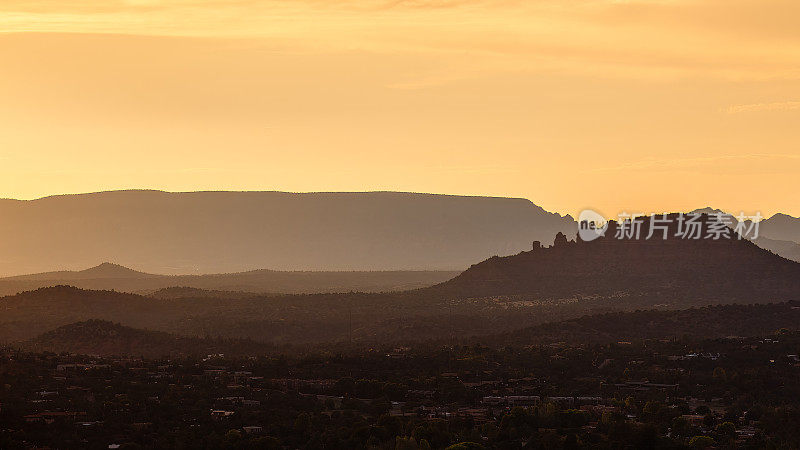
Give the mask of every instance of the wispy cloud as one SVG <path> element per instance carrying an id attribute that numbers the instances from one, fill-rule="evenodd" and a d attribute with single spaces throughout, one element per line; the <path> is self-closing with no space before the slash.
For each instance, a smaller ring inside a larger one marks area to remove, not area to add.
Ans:
<path id="1" fill-rule="evenodd" d="M 737 105 L 733 105 L 723 109 L 722 112 L 729 114 L 734 114 L 755 112 L 778 111 L 787 111 L 800 110 L 800 101 L 785 101 L 783 102 L 760 103 Z"/>
<path id="2" fill-rule="evenodd" d="M 535 0 L 354 0 L 340 3 L 326 0 L 0 0 L 0 32 L 86 33 L 223 38 L 251 38 L 271 42 L 284 42 L 293 49 L 327 52 L 362 50 L 378 54 L 432 55 L 458 61 L 444 68 L 453 72 L 483 75 L 487 72 L 559 72 L 582 75 L 656 80 L 695 77 L 731 80 L 800 79 L 796 62 L 800 56 L 800 37 L 794 19 L 800 11 L 797 0 L 775 0 L 768 5 L 759 0 Z M 393 87 L 412 88 L 445 82 L 453 76 L 426 73 L 400 81 Z"/>

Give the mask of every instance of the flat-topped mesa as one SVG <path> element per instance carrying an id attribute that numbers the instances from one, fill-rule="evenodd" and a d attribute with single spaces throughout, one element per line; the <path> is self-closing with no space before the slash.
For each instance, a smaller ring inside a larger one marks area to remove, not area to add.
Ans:
<path id="1" fill-rule="evenodd" d="M 142 272 L 171 274 L 202 273 L 235 273 L 257 268 L 291 271 L 298 270 L 332 271 L 422 269 L 431 270 L 464 268 L 491 253 L 528 250 L 531 240 L 550 241 L 557 231 L 572 232 L 576 224 L 571 217 L 550 213 L 522 198 L 472 197 L 390 192 L 338 193 L 216 192 L 173 193 L 149 191 L 127 191 L 55 197 L 29 201 L 0 202 L 3 232 L 8 238 L 1 240 L 0 275 L 47 272 L 57 267 L 89 267 L 105 259 L 133 265 Z"/>

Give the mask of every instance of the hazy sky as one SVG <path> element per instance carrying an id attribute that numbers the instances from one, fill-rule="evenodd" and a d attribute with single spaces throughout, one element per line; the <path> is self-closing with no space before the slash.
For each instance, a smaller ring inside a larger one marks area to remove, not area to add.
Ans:
<path id="1" fill-rule="evenodd" d="M 0 9 L 0 196 L 18 198 L 125 188 L 320 191 L 390 190 L 525 197 L 552 211 L 572 214 L 591 206 L 608 215 L 712 206 L 734 211 L 800 214 L 800 3 L 796 0 L 615 0 L 437 1 L 415 0 L 1 0 Z"/>

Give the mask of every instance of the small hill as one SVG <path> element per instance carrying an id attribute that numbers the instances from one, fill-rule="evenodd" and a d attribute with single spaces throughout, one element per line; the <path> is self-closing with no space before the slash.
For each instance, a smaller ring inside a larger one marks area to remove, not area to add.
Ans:
<path id="1" fill-rule="evenodd" d="M 45 331 L 70 323 L 96 318 L 118 321 L 123 320 L 128 324 L 152 327 L 159 324 L 167 325 L 176 310 L 176 305 L 138 295 L 111 291 L 101 291 L 85 290 L 69 286 L 54 286 L 0 298 L 0 339 L 11 341 L 27 339 Z"/>
<path id="2" fill-rule="evenodd" d="M 179 336 L 163 332 L 130 328 L 116 323 L 100 320 L 90 320 L 62 326 L 23 343 L 19 346 L 27 351 L 65 353 L 106 356 L 139 356 L 153 358 L 187 356 L 204 356 L 209 354 L 244 355 L 253 355 L 264 354 L 270 346 L 246 340 L 214 340 Z"/>
<path id="3" fill-rule="evenodd" d="M 157 276 L 137 271 L 120 265 L 108 262 L 104 262 L 97 266 L 77 272 L 75 274 L 76 279 L 84 278 L 93 279 L 109 279 L 132 278 L 138 279 L 141 278 L 148 278 Z"/>
<path id="4" fill-rule="evenodd" d="M 46 283 L 56 281 L 100 280 L 104 280 L 134 279 L 151 278 L 158 276 L 134 270 L 114 263 L 105 262 L 98 265 L 79 271 L 56 271 L 22 275 L 0 278 L 0 285 L 5 284 L 7 285 L 16 283 L 21 285 L 26 284 L 34 284 Z"/>

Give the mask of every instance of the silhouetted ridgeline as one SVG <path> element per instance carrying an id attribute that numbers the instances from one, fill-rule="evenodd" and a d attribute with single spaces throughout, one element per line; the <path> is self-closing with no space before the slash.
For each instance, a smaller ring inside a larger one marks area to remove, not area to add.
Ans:
<path id="1" fill-rule="evenodd" d="M 556 245 L 507 257 L 494 257 L 475 265 L 457 277 L 430 289 L 454 297 L 473 297 L 522 294 L 546 297 L 562 297 L 572 295 L 647 295 L 656 300 L 664 298 L 690 304 L 702 304 L 736 302 L 757 303 L 800 299 L 800 263 L 787 260 L 733 235 L 717 239 L 685 239 L 675 236 L 677 227 L 673 225 L 668 229 L 668 239 L 663 239 L 659 230 L 652 239 L 645 239 L 649 233 L 649 220 L 645 220 L 639 239 L 616 239 L 616 224 L 612 221 L 605 237 L 589 242 L 556 239 Z M 708 218 L 703 216 L 704 227 Z"/>
<path id="2" fill-rule="evenodd" d="M 95 290 L 113 290 L 145 294 L 168 288 L 180 287 L 214 291 L 239 291 L 245 293 L 308 293 L 331 292 L 377 292 L 407 290 L 425 287 L 450 279 L 460 273 L 455 271 L 344 271 L 338 272 L 286 271 L 259 270 L 237 273 L 197 275 L 158 275 L 139 272 L 116 264 L 105 263 L 82 271 L 60 271 L 0 278 L 0 295 L 7 295 L 49 286 L 66 285 Z"/>

